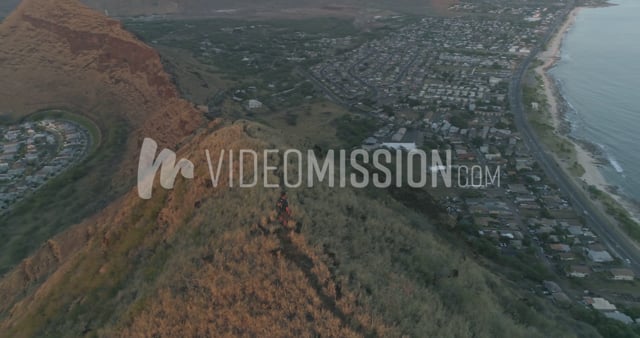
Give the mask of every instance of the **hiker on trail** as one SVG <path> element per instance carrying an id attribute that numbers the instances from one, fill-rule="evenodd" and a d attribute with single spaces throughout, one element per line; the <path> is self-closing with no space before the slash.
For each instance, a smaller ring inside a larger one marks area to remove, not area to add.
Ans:
<path id="1" fill-rule="evenodd" d="M 277 218 L 280 223 L 284 226 L 287 226 L 289 219 L 291 215 L 291 210 L 290 210 L 286 192 L 283 191 L 281 194 L 279 199 L 276 205 L 277 214 Z"/>

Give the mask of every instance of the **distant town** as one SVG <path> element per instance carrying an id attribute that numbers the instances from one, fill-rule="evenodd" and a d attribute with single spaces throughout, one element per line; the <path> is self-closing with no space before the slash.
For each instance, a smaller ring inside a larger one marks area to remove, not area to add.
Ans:
<path id="1" fill-rule="evenodd" d="M 426 18 L 398 30 L 383 38 L 364 43 L 357 48 L 312 66 L 309 79 L 324 89 L 326 96 L 378 121 L 383 126 L 362 141 L 362 148 L 370 150 L 382 147 L 410 150 L 415 149 L 453 150 L 455 166 L 469 167 L 479 164 L 493 168 L 500 167 L 502 187 L 478 184 L 486 180 L 471 173 L 452 181 L 467 183 L 459 186 L 457 196 L 452 196 L 450 191 L 442 194 L 440 201 L 460 226 L 471 225 L 478 229 L 474 236 L 495 244 L 496 255 L 515 256 L 526 252 L 558 275 L 573 280 L 591 279 L 595 283 L 623 283 L 633 281 L 636 277 L 627 259 L 613 253 L 592 230 L 585 226 L 584 214 L 577 211 L 555 185 L 549 181 L 516 130 L 508 100 L 509 82 L 518 63 L 529 54 L 562 13 L 562 8 L 504 8 L 495 8 L 495 14 L 507 14 L 515 20 L 505 21 L 479 17 L 457 18 Z M 607 317 L 629 324 L 640 320 L 619 311 L 608 296 L 620 301 L 620 294 L 592 294 L 586 285 L 578 291 L 573 282 L 561 286 L 552 281 L 545 281 L 536 292 L 544 294 L 561 307 L 576 301 L 601 312 Z M 461 3 L 452 9 L 461 12 L 473 12 L 477 5 Z M 540 111 L 540 102 L 528 102 L 527 111 Z"/>
<path id="2" fill-rule="evenodd" d="M 502 8 L 495 11 L 520 17 L 520 23 L 480 18 L 425 18 L 394 33 L 311 67 L 311 80 L 322 86 L 330 97 L 380 121 L 383 126 L 361 142 L 364 149 L 388 148 L 453 150 L 455 165 L 468 167 L 479 164 L 502 169 L 501 187 L 484 185 L 482 189 L 469 189 L 486 180 L 482 177 L 469 176 L 452 180 L 467 183 L 459 186 L 458 194 L 443 193 L 440 200 L 452 217 L 462 226 L 468 225 L 478 229 L 474 236 L 496 245 L 495 255 L 516 256 L 524 252 L 535 257 L 551 271 L 571 281 L 590 279 L 594 284 L 631 282 L 636 277 L 627 258 L 614 254 L 592 230 L 585 226 L 586 211 L 579 213 L 554 184 L 549 181 L 516 130 L 508 100 L 508 84 L 518 63 L 529 54 L 561 13 L 561 8 L 544 8 L 516 9 Z M 592 294 L 585 283 L 579 291 L 574 281 L 561 285 L 552 281 L 545 281 L 536 292 L 544 294 L 561 307 L 576 301 L 601 312 L 607 317 L 629 324 L 640 321 L 618 310 L 611 299 L 625 302 L 620 293 Z M 454 10 L 472 12 L 477 6 L 468 3 L 455 6 Z M 541 103 L 530 101 L 526 111 L 538 111 Z"/>
<path id="3" fill-rule="evenodd" d="M 0 213 L 5 211 L 13 205 L 46 183 L 85 156 L 88 150 L 90 140 L 87 130 L 72 121 L 47 119 L 35 122 L 26 122 L 20 125 L 0 127 Z"/>
<path id="4" fill-rule="evenodd" d="M 249 118 L 286 111 L 286 122 L 293 127 L 302 114 L 295 110 L 302 106 L 329 100 L 351 113 L 344 119 L 346 146 L 371 150 L 382 148 L 452 152 L 454 167 L 480 166 L 499 170 L 501 185 L 479 184 L 487 181 L 468 172 L 452 181 L 462 183 L 452 189 L 430 190 L 455 224 L 465 232 L 472 247 L 499 264 L 516 265 L 527 271 L 527 279 L 542 281 L 531 290 L 561 307 L 577 304 L 602 312 L 607 317 L 627 324 L 640 322 L 624 309 L 640 301 L 635 288 L 636 268 L 614 240 L 600 236 L 608 230 L 589 228 L 590 211 L 582 208 L 557 184 L 561 179 L 549 177 L 525 133 L 517 127 L 512 89 L 519 65 L 539 52 L 546 38 L 554 32 L 573 4 L 567 1 L 553 3 L 497 1 L 461 1 L 448 9 L 456 15 L 448 17 L 414 17 L 399 15 L 377 16 L 362 24 L 365 33 L 344 26 L 339 32 L 297 29 L 287 31 L 276 24 L 260 22 L 220 27 L 218 22 L 176 24 L 172 26 L 133 21 L 128 25 L 153 45 L 180 45 L 205 65 L 222 69 L 229 78 L 244 79 L 233 83 L 232 88 L 200 100 L 198 108 L 213 118 L 231 110 L 233 117 Z M 524 113 L 528 118 L 547 109 L 545 99 L 523 93 Z M 533 73 L 525 73 L 525 81 L 529 87 L 540 87 Z M 209 88 L 201 74 L 197 73 L 199 86 Z M 333 22 L 326 25 L 337 31 Z"/>

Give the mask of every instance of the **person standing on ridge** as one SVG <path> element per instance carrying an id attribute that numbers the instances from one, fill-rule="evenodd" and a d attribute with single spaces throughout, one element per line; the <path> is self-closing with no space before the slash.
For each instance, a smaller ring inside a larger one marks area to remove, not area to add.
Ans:
<path id="1" fill-rule="evenodd" d="M 287 196 L 286 192 L 282 191 L 279 199 L 276 205 L 277 214 L 277 218 L 280 223 L 284 226 L 286 227 L 288 224 L 289 219 L 291 215 L 291 210 L 290 210 Z"/>

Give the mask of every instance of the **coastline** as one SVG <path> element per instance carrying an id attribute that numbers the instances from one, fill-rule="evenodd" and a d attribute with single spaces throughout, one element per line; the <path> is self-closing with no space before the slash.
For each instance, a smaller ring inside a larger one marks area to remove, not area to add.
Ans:
<path id="1" fill-rule="evenodd" d="M 571 128 L 570 122 L 564 117 L 568 105 L 560 91 L 553 76 L 548 73 L 561 59 L 562 44 L 567 33 L 573 26 L 579 13 L 587 7 L 575 7 L 568 15 L 565 21 L 550 41 L 546 49 L 536 57 L 542 64 L 535 68 L 535 73 L 542 79 L 545 95 L 548 105 L 548 111 L 551 116 L 551 123 L 555 134 L 562 138 L 567 140 L 574 146 L 576 153 L 576 161 L 584 170 L 584 174 L 580 177 L 572 176 L 585 190 L 589 186 L 594 186 L 599 190 L 606 194 L 626 210 L 636 223 L 640 223 L 640 211 L 631 201 L 616 193 L 616 187 L 609 184 L 599 168 L 607 162 L 598 151 L 597 147 L 584 140 L 577 140 L 569 135 Z M 567 163 L 554 154 L 557 163 L 562 166 L 565 171 L 570 172 Z"/>

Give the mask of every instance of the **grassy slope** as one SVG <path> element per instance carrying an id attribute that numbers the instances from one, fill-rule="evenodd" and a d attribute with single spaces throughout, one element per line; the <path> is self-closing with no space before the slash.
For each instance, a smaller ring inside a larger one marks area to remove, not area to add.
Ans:
<path id="1" fill-rule="evenodd" d="M 17 305 L 10 320 L 6 312 L 0 313 L 0 336 L 117 336 L 134 336 L 156 333 L 172 336 L 184 335 L 260 335 L 266 332 L 295 335 L 356 336 L 374 334 L 386 336 L 505 336 L 570 336 L 573 329 L 583 336 L 594 335 L 587 327 L 575 325 L 547 302 L 522 296 L 509 281 L 479 265 L 475 259 L 464 254 L 460 244 L 441 236 L 438 229 L 422 215 L 390 197 L 373 196 L 349 189 L 301 189 L 290 193 L 296 219 L 302 226 L 302 233 L 289 236 L 282 233 L 264 236 L 257 225 L 269 226 L 276 190 L 204 189 L 205 181 L 178 182 L 176 190 L 167 193 L 157 189 L 153 201 L 141 201 L 131 195 L 102 212 L 101 216 L 78 227 L 87 228 L 87 246 L 76 253 L 62 258 L 59 266 L 49 277 L 31 281 L 31 285 L 16 295 L 25 302 Z M 248 130 L 259 139 L 250 143 L 254 147 L 270 143 L 283 147 L 322 140 L 299 140 L 300 136 L 267 132 L 265 126 L 253 126 Z M 239 146 L 247 140 L 229 131 L 213 136 L 212 130 L 190 146 L 194 155 L 205 147 Z M 305 125 L 307 115 L 324 126 L 324 110 L 312 107 L 309 114 L 299 113 L 298 124 Z M 72 200 L 49 197 L 62 210 L 73 210 Z M 109 162 L 100 162 L 96 155 L 83 175 L 95 168 L 108 168 Z M 322 130 L 331 143 L 337 142 L 328 126 Z M 117 148 L 101 147 L 105 154 L 117 153 Z M 274 125 L 287 124 L 285 116 L 277 117 Z M 64 217 L 64 213 L 40 217 Z M 112 133 L 123 129 L 108 128 Z"/>
<path id="2" fill-rule="evenodd" d="M 273 204 L 277 189 L 208 189 L 203 179 L 178 183 L 176 190 L 165 192 L 158 188 L 152 201 L 141 201 L 133 194 L 107 210 L 97 223 L 90 223 L 94 234 L 84 249 L 62 261 L 61 266 L 39 287 L 28 289 L 24 303 L 15 308 L 11 319 L 0 325 L 12 324 L 1 336 L 28 335 L 76 336 L 84 333 L 100 336 L 152 334 L 171 335 L 258 335 L 262 332 L 302 335 L 364 336 L 370 334 L 388 336 L 510 336 L 517 337 L 570 336 L 573 328 L 587 337 L 594 334 L 583 326 L 557 321 L 564 315 L 548 303 L 534 298 L 526 300 L 508 281 L 482 267 L 457 244 L 438 235 L 439 229 L 421 215 L 392 199 L 349 189 L 333 189 L 323 186 L 289 191 L 295 219 L 303 228 L 300 234 L 277 233 L 265 236 L 259 226 L 272 226 Z M 197 150 L 208 148 L 215 154 L 221 147 L 236 149 L 249 146 L 258 149 L 269 143 L 285 148 L 283 137 L 263 126 L 250 125 L 206 133 L 188 147 L 196 164 L 204 158 Z M 200 168 L 195 177 L 206 177 L 206 168 Z M 245 129 L 257 139 L 239 135 Z M 38 297 L 33 300 L 30 295 L 37 290 Z"/>

